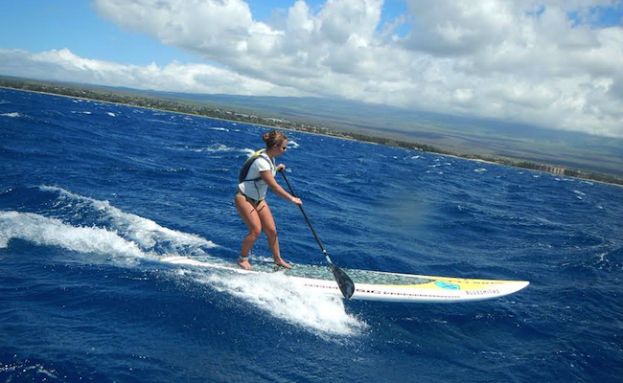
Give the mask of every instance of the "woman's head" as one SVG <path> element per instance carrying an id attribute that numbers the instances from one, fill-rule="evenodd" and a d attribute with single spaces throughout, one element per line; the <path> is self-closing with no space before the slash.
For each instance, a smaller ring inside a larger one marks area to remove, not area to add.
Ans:
<path id="1" fill-rule="evenodd" d="M 286 136 L 282 131 L 273 130 L 264 134 L 263 134 L 262 138 L 266 144 L 267 151 L 274 148 L 279 148 L 285 150 L 287 143 L 288 138 Z"/>

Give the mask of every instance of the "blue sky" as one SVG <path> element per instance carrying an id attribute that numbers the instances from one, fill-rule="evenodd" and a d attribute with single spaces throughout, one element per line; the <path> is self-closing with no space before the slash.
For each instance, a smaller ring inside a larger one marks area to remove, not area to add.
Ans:
<path id="1" fill-rule="evenodd" d="M 452 114 L 495 118 L 538 125 L 554 129 L 577 130 L 599 135 L 623 137 L 623 2 L 607 0 L 537 1 L 475 0 L 471 1 L 367 0 L 298 1 L 188 0 L 141 1 L 133 0 L 38 0 L 0 0 L 0 74 L 170 91 L 339 98 Z"/>
<path id="2" fill-rule="evenodd" d="M 153 62 L 164 64 L 174 60 L 185 61 L 192 60 L 191 56 L 182 50 L 165 45 L 150 36 L 125 30 L 104 19 L 96 13 L 90 1 L 78 0 L 62 0 L 56 1 L 34 0 L 0 0 L 0 14 L 4 15 L 0 24 L 0 48 L 19 48 L 34 52 L 44 51 L 53 49 L 68 48 L 77 55 L 94 59 L 141 65 Z"/>

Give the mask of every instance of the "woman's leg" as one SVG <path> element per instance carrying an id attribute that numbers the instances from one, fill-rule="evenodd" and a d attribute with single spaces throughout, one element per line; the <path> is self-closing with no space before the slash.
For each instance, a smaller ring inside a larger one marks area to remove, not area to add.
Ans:
<path id="1" fill-rule="evenodd" d="M 246 200 L 244 196 L 238 193 L 235 197 L 235 203 L 238 213 L 248 229 L 248 232 L 242 242 L 241 249 L 240 258 L 238 262 L 241 267 L 249 271 L 251 268 L 248 258 L 249 253 L 262 230 L 262 223 L 259 217 L 258 212 L 255 206 Z"/>
<path id="2" fill-rule="evenodd" d="M 279 242 L 275 222 L 271 211 L 266 201 L 264 199 L 258 206 L 257 210 L 261 223 L 261 227 L 267 237 L 269 247 L 271 250 L 275 264 L 287 268 L 291 268 L 291 266 L 281 258 Z"/>

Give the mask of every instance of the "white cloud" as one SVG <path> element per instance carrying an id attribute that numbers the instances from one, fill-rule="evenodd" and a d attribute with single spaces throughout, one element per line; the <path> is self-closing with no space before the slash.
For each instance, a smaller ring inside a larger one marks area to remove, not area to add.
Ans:
<path id="1" fill-rule="evenodd" d="M 610 1 L 528 1 L 512 2 L 499 0 L 464 1 L 440 0 L 431 5 L 429 1 L 407 0 L 408 13 L 400 18 L 409 24 L 411 30 L 404 38 L 390 32 L 393 25 L 380 25 L 383 3 L 379 0 L 329 0 L 315 12 L 302 0 L 296 1 L 289 10 L 282 28 L 255 21 L 247 4 L 240 0 L 195 2 L 178 0 L 167 1 L 168 11 L 157 1 L 97 0 L 98 9 L 115 23 L 147 33 L 168 44 L 192 50 L 239 73 L 280 86 L 322 96 L 340 97 L 448 113 L 459 113 L 507 119 L 555 128 L 578 130 L 599 134 L 623 136 L 623 121 L 618 110 L 623 110 L 620 94 L 623 62 L 623 27 L 595 28 L 581 22 L 594 20 L 596 5 L 611 5 Z M 576 20 L 569 19 L 570 12 L 575 12 Z"/>
<path id="2" fill-rule="evenodd" d="M 268 82 L 246 76 L 221 68 L 204 64 L 182 64 L 174 62 L 162 67 L 153 63 L 145 66 L 126 65 L 82 58 L 65 49 L 47 51 L 39 53 L 32 53 L 21 50 L 10 50 L 0 49 L 0 73 L 25 77 L 106 85 L 132 87 L 132 88 L 199 93 L 222 93 L 243 95 L 270 94 L 285 96 L 299 96 L 304 94 L 296 90 L 278 86 Z"/>
<path id="3" fill-rule="evenodd" d="M 255 20 L 248 4 L 241 0 L 95 0 L 95 8 L 100 14 L 121 27 L 151 36 L 165 44 L 196 53 L 203 64 L 140 67 L 95 61 L 77 57 L 65 50 L 33 54 L 15 51 L 0 53 L 25 60 L 33 71 L 48 72 L 60 77 L 64 71 L 81 80 L 145 88 L 217 93 L 289 95 L 312 95 L 345 98 L 446 113 L 498 118 L 559 129 L 577 130 L 597 134 L 623 137 L 623 26 L 600 27 L 594 23 L 603 7 L 622 6 L 618 0 L 522 0 L 437 1 L 407 0 L 407 12 L 383 23 L 383 0 L 330 0 L 313 9 L 303 0 L 295 1 L 287 12 L 278 13 L 284 18 L 269 24 Z M 12 64 L 1 59 L 0 68 L 5 74 Z M 408 33 L 396 31 L 408 27 Z"/>

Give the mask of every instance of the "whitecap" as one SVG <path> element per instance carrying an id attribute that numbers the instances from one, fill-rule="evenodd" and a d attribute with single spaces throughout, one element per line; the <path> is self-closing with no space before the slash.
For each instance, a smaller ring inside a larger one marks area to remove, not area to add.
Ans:
<path id="1" fill-rule="evenodd" d="M 2 116 L 12 118 L 19 118 L 24 116 L 21 113 L 17 112 L 9 112 L 11 113 L 6 113 L 0 114 L 0 116 Z"/>
<path id="2" fill-rule="evenodd" d="M 240 152 L 247 153 L 249 150 L 251 154 L 255 151 L 248 149 L 241 149 L 228 146 L 220 143 L 215 143 L 217 144 L 212 144 L 206 147 L 200 147 L 194 148 L 185 146 L 185 150 L 188 150 L 193 152 L 202 153 L 225 153 Z"/>
<path id="3" fill-rule="evenodd" d="M 30 373 L 31 371 L 37 374 L 46 375 L 39 381 L 45 381 L 49 378 L 56 380 L 58 380 L 57 372 L 53 369 L 48 369 L 43 365 L 38 363 L 32 364 L 28 364 L 31 362 L 27 360 L 23 362 L 9 363 L 4 365 L 0 367 L 0 372 L 7 372 L 12 373 L 16 371 L 20 373 Z M 12 377 L 6 380 L 8 382 L 12 381 Z"/>
<path id="4" fill-rule="evenodd" d="M 116 255 L 131 258 L 143 258 L 149 255 L 142 251 L 137 244 L 120 237 L 117 233 L 100 228 L 90 227 L 76 227 L 63 223 L 60 219 L 50 218 L 38 214 L 9 211 L 0 213 L 0 248 L 6 248 L 11 239 L 20 239 L 40 245 L 55 246 L 82 253 L 95 253 L 105 255 Z"/>
<path id="5" fill-rule="evenodd" d="M 238 151 L 238 149 L 234 148 L 228 146 L 223 144 L 217 143 L 218 144 L 213 144 L 200 150 L 211 153 L 228 152 Z"/>
<path id="6" fill-rule="evenodd" d="M 116 114 L 112 112 L 107 112 L 107 116 L 108 115 L 112 117 L 116 117 Z"/>
<path id="7" fill-rule="evenodd" d="M 44 185 L 39 187 L 41 190 L 59 193 L 59 198 L 65 198 L 78 207 L 86 205 L 102 214 L 104 218 L 110 221 L 114 229 L 130 240 L 136 243 L 143 249 L 153 249 L 157 246 L 164 247 L 166 251 L 179 252 L 197 252 L 202 253 L 201 247 L 211 248 L 218 247 L 213 242 L 199 236 L 170 229 L 161 226 L 152 220 L 129 213 L 127 213 L 113 206 L 107 201 L 98 200 L 83 196 L 78 195 L 58 187 Z"/>

